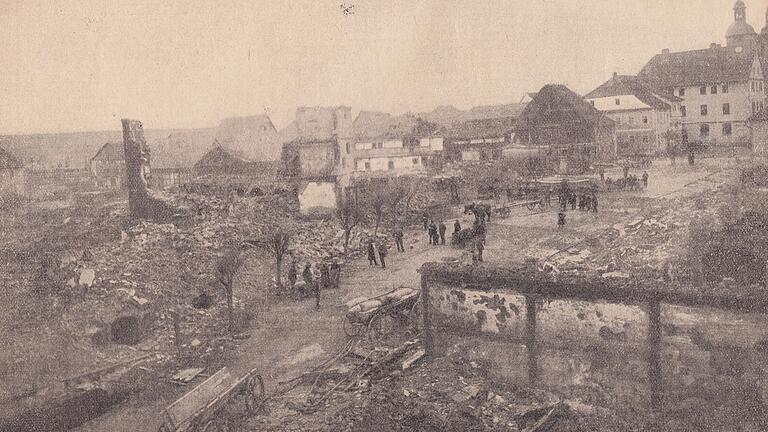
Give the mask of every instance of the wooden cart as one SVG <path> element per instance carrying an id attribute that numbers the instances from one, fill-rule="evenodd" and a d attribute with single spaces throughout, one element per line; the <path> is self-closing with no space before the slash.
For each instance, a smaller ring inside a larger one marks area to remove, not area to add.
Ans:
<path id="1" fill-rule="evenodd" d="M 401 288 L 363 301 L 351 307 L 349 312 L 344 316 L 343 328 L 348 337 L 378 337 L 385 336 L 388 332 L 388 320 L 407 321 L 412 326 L 417 326 L 418 320 L 418 302 L 420 294 L 419 289 Z M 371 302 L 380 302 L 379 306 L 368 309 L 360 308 Z"/>
<path id="2" fill-rule="evenodd" d="M 262 378 L 254 369 L 239 379 L 231 375 L 230 371 L 224 367 L 169 406 L 163 412 L 164 421 L 158 432 L 217 432 L 230 430 L 228 424 L 231 419 L 224 409 L 238 398 L 248 413 L 256 412 L 264 398 L 264 386 Z"/>

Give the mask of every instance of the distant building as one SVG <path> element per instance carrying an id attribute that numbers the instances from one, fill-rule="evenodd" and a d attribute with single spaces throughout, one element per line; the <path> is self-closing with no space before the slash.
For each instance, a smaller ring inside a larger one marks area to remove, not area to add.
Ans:
<path id="1" fill-rule="evenodd" d="M 279 161 L 281 154 L 281 143 L 276 129 L 270 118 L 265 114 L 256 116 L 240 117 L 229 118 L 222 120 L 216 131 L 215 139 L 221 147 L 241 155 L 252 161 Z"/>
<path id="2" fill-rule="evenodd" d="M 711 43 L 710 48 L 680 52 L 665 50 L 653 57 L 643 68 L 637 76 L 657 90 L 672 94 L 682 99 L 679 114 L 681 126 L 690 141 L 697 141 L 717 145 L 745 145 L 749 143 L 750 133 L 747 120 L 765 106 L 766 91 L 763 70 L 765 48 L 768 38 L 759 37 L 746 21 L 746 7 L 743 1 L 738 0 L 734 7 L 734 21 L 726 32 L 726 47 Z"/>
<path id="3" fill-rule="evenodd" d="M 526 107 L 521 114 L 517 124 L 516 139 L 525 145 L 537 148 L 557 162 L 562 173 L 586 169 L 596 158 L 609 158 L 615 155 L 615 142 L 614 138 L 615 124 L 606 114 L 602 113 L 580 96 L 563 85 L 550 84 L 543 87 Z"/>
<path id="4" fill-rule="evenodd" d="M 452 162 L 463 161 L 497 160 L 502 158 L 504 149 L 512 144 L 517 120 L 525 107 L 525 104 L 496 105 L 492 111 L 489 106 L 484 110 L 483 117 L 453 124 L 448 130 L 445 145 L 445 159 Z"/>
<path id="5" fill-rule="evenodd" d="M 425 121 L 411 114 L 394 117 L 386 113 L 361 111 L 353 123 L 351 143 L 344 147 L 342 157 L 342 172 L 358 174 L 365 173 L 377 173 L 387 175 L 420 171 L 429 166 L 439 164 L 439 156 L 443 149 L 444 140 L 443 129 L 439 125 Z"/>
<path id="6" fill-rule="evenodd" d="M 350 134 L 352 125 L 351 107 L 345 106 L 323 107 L 307 107 L 305 106 L 296 108 L 295 120 L 288 125 L 285 129 L 280 132 L 280 141 L 283 143 L 290 142 L 300 138 L 306 140 L 314 139 L 319 140 L 329 139 L 334 136 L 342 137 L 346 137 Z"/>
<path id="7" fill-rule="evenodd" d="M 126 188 L 127 174 L 125 164 L 125 160 L 123 143 L 105 143 L 90 160 L 89 165 L 89 171 L 95 183 L 96 187 L 107 189 L 121 189 Z"/>
<path id="8" fill-rule="evenodd" d="M 237 175 L 253 177 L 270 178 L 275 178 L 277 174 L 277 168 L 280 164 L 275 161 L 254 161 L 246 158 L 234 151 L 223 147 L 215 140 L 214 147 L 201 158 L 194 166 L 192 170 L 195 176 L 214 175 Z M 153 176 L 157 170 L 153 170 Z"/>
<path id="9" fill-rule="evenodd" d="M 25 174 L 24 167 L 18 158 L 9 151 L 0 146 L 0 194 L 10 193 L 21 194 L 25 193 Z"/>
<path id="10" fill-rule="evenodd" d="M 607 114 L 615 123 L 617 154 L 622 155 L 645 154 L 652 154 L 665 151 L 667 146 L 665 135 L 668 131 L 674 128 L 673 114 L 678 113 L 681 99 L 675 96 L 652 89 L 635 76 L 627 76 L 614 73 L 612 78 L 589 93 L 584 97 L 598 110 Z"/>

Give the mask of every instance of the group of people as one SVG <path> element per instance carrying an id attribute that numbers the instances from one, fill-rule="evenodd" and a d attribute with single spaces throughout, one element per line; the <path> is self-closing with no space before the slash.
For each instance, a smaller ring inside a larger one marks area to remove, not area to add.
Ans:
<path id="1" fill-rule="evenodd" d="M 598 211 L 598 206 L 599 202 L 597 192 L 591 191 L 577 193 L 569 190 L 567 194 L 561 194 L 560 199 L 560 204 L 561 212 L 565 212 L 568 206 L 573 210 L 590 211 L 597 213 Z"/>
<path id="2" fill-rule="evenodd" d="M 374 240 L 369 238 L 367 248 L 367 255 L 369 263 L 369 266 L 377 266 L 381 264 L 382 269 L 386 269 L 386 259 L 388 252 L 385 239 L 375 244 Z M 395 240 L 399 251 L 405 251 L 402 247 L 402 231 L 399 229 L 399 242 L 397 234 L 395 234 Z"/>
<path id="3" fill-rule="evenodd" d="M 429 244 L 434 245 L 445 245 L 445 235 L 447 228 L 441 219 L 436 225 L 434 220 L 430 220 L 428 224 L 427 228 L 429 239 Z"/>
<path id="4" fill-rule="evenodd" d="M 314 294 L 317 308 L 320 306 L 320 291 L 326 289 L 333 289 L 338 288 L 340 284 L 341 264 L 337 257 L 330 260 L 326 260 L 313 264 L 309 262 L 306 263 L 301 274 L 303 283 L 298 283 L 298 274 L 297 259 L 292 259 L 289 265 L 287 276 L 290 292 L 297 292 L 304 297 Z"/>

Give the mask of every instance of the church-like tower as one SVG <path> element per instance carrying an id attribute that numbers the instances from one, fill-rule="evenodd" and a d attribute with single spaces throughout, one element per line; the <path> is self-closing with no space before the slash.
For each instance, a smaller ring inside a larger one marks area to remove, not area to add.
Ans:
<path id="1" fill-rule="evenodd" d="M 757 35 L 753 27 L 746 22 L 746 4 L 741 0 L 737 0 L 734 6 L 734 21 L 728 29 L 726 33 L 726 42 L 729 47 L 743 46 L 748 46 L 754 42 Z"/>

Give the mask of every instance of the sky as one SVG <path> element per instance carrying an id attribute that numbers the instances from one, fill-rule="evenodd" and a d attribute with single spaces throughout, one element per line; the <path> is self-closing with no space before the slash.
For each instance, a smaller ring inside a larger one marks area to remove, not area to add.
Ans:
<path id="1" fill-rule="evenodd" d="M 733 0 L 247 0 L 129 0 L 70 0 L 59 2 L 31 0 L 0 0 L 0 134 L 41 133 L 120 129 L 120 117 L 141 119 L 146 128 L 191 128 L 216 126 L 222 118 L 268 113 L 278 129 L 292 121 L 297 106 L 348 105 L 354 110 L 377 110 L 395 113 L 428 111 L 442 104 L 465 109 L 475 105 L 519 102 L 522 96 L 549 83 L 564 83 L 582 95 L 608 79 L 614 71 L 634 75 L 654 55 L 666 47 L 674 51 L 709 47 L 710 42 L 724 43 L 724 33 L 733 20 Z M 767 0 L 746 0 L 748 22 L 759 32 L 764 25 Z"/>

